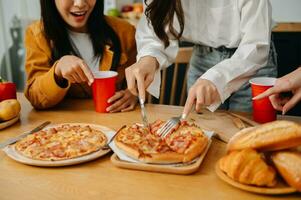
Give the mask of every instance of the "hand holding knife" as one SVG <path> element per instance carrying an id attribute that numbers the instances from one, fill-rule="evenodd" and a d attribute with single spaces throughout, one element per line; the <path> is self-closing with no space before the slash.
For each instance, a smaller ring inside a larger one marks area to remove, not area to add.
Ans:
<path id="1" fill-rule="evenodd" d="M 145 106 L 144 104 L 144 100 L 141 98 L 139 98 L 139 101 L 141 109 L 141 114 L 144 127 L 150 128 L 149 127 L 149 125 L 146 112 Z"/>

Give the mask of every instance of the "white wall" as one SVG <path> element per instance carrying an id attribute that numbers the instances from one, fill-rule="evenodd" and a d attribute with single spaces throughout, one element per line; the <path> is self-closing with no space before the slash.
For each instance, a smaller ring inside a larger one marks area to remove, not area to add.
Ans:
<path id="1" fill-rule="evenodd" d="M 40 9 L 39 0 L 0 0 L 0 54 L 0 58 L 1 58 L 4 52 L 12 43 L 9 31 L 9 27 L 11 27 L 13 16 L 16 16 L 22 20 L 23 26 L 25 26 L 27 21 L 30 20 L 34 19 L 38 19 L 40 15 Z"/>
<path id="2" fill-rule="evenodd" d="M 270 0 L 273 10 L 273 19 L 278 22 L 301 22 L 301 0 Z"/>
<path id="3" fill-rule="evenodd" d="M 27 24 L 33 20 L 39 19 L 40 13 L 40 9 L 39 0 L 0 0 L 0 63 L 4 57 L 4 62 L 4 63 L 0 65 L 0 72 L 5 69 L 5 73 L 0 73 L 7 79 L 11 81 L 13 77 L 13 74 L 18 76 L 16 82 L 16 76 L 14 80 L 17 84 L 18 89 L 23 87 L 24 81 L 24 69 L 23 65 L 24 61 L 25 50 L 22 48 L 23 44 L 22 40 L 19 42 L 14 44 L 14 50 L 17 44 L 18 48 L 14 53 L 9 53 L 8 49 L 13 45 L 12 37 L 12 33 L 10 32 L 12 27 L 21 27 L 22 32 L 21 39 Z M 17 33 L 16 28 L 14 28 L 14 32 L 15 38 Z M 14 67 L 13 66 L 20 66 L 16 72 Z M 12 67 L 11 60 L 13 59 L 14 64 Z M 2 56 L 6 55 L 5 57 Z"/>

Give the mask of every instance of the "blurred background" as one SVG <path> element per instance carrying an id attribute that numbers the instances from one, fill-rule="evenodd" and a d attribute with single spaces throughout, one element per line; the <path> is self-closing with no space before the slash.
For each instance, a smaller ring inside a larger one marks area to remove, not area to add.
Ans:
<path id="1" fill-rule="evenodd" d="M 24 35 L 25 30 L 28 24 L 40 18 L 40 11 L 39 0 L 0 0 L 0 70 L 0 76 L 6 80 L 15 82 L 19 91 L 23 91 L 25 80 L 26 80 L 24 70 L 24 58 L 25 54 L 23 41 Z M 122 6 L 129 13 L 128 16 L 124 15 L 131 23 L 136 24 L 138 21 L 140 14 L 136 11 L 140 9 L 142 13 L 142 1 L 128 0 L 105 0 L 105 13 L 114 16 L 122 17 Z"/>
<path id="2" fill-rule="evenodd" d="M 33 21 L 39 19 L 40 15 L 39 0 L 0 0 L 0 76 L 5 79 L 16 83 L 19 91 L 23 90 L 25 79 L 26 81 L 24 70 L 24 58 L 25 54 L 23 42 L 24 32 L 27 25 Z M 292 71 L 296 68 L 301 65 L 301 0 L 270 0 L 273 8 L 273 19 L 278 24 L 273 31 L 273 36 L 278 55 L 278 73 L 280 77 Z M 142 0 L 104 0 L 105 4 L 105 14 L 124 18 L 134 25 L 137 23 L 142 13 Z M 294 115 L 301 115 L 301 107 L 300 104 L 290 113 Z"/>

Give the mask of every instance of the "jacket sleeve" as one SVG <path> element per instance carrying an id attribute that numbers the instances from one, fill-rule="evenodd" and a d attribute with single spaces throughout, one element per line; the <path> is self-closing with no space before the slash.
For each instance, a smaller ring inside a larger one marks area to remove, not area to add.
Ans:
<path id="1" fill-rule="evenodd" d="M 232 93 L 236 91 L 259 69 L 265 66 L 268 60 L 270 43 L 272 22 L 271 15 L 271 8 L 269 1 L 263 0 L 239 0 L 239 7 L 241 15 L 240 30 L 241 30 L 242 38 L 240 43 L 236 51 L 230 59 L 226 59 L 214 66 L 203 74 L 200 78 L 209 80 L 214 83 L 218 90 L 222 102 L 224 102 Z M 220 103 L 213 107 L 217 108 Z"/>
<path id="2" fill-rule="evenodd" d="M 25 61 L 25 67 L 27 75 L 27 79 L 25 89 L 25 95 L 34 107 L 38 109 L 44 109 L 49 108 L 59 103 L 63 99 L 67 92 L 70 84 L 65 88 L 61 88 L 56 82 L 54 76 L 54 71 L 57 61 L 52 67 L 50 64 L 50 56 L 51 54 L 45 38 L 38 34 L 37 36 L 30 27 L 26 30 L 25 39 L 26 56 Z"/>

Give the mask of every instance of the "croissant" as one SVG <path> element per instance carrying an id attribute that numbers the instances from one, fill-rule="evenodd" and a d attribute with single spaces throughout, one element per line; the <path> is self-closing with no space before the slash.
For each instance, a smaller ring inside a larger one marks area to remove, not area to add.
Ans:
<path id="1" fill-rule="evenodd" d="M 233 151 L 227 155 L 222 158 L 219 162 L 219 166 L 221 170 L 225 172 L 229 177 L 238 182 L 245 184 L 260 186 L 265 186 L 272 187 L 276 185 L 276 173 L 274 169 L 270 166 L 266 164 L 264 160 L 259 153 L 254 150 L 250 149 L 245 149 L 240 151 Z"/>
<path id="2" fill-rule="evenodd" d="M 277 169 L 286 182 L 291 186 L 295 188 L 299 191 L 301 192 L 301 152 L 293 151 L 281 151 L 279 152 L 274 152 L 272 155 L 272 160 L 274 163 Z"/>
<path id="3" fill-rule="evenodd" d="M 247 148 L 250 148 L 261 151 L 269 151 L 285 149 L 295 147 L 301 145 L 301 126 L 296 123 L 288 121 L 276 121 L 267 123 L 260 126 L 248 128 L 242 130 L 233 136 L 230 140 L 227 147 L 228 151 L 239 150 Z"/>

